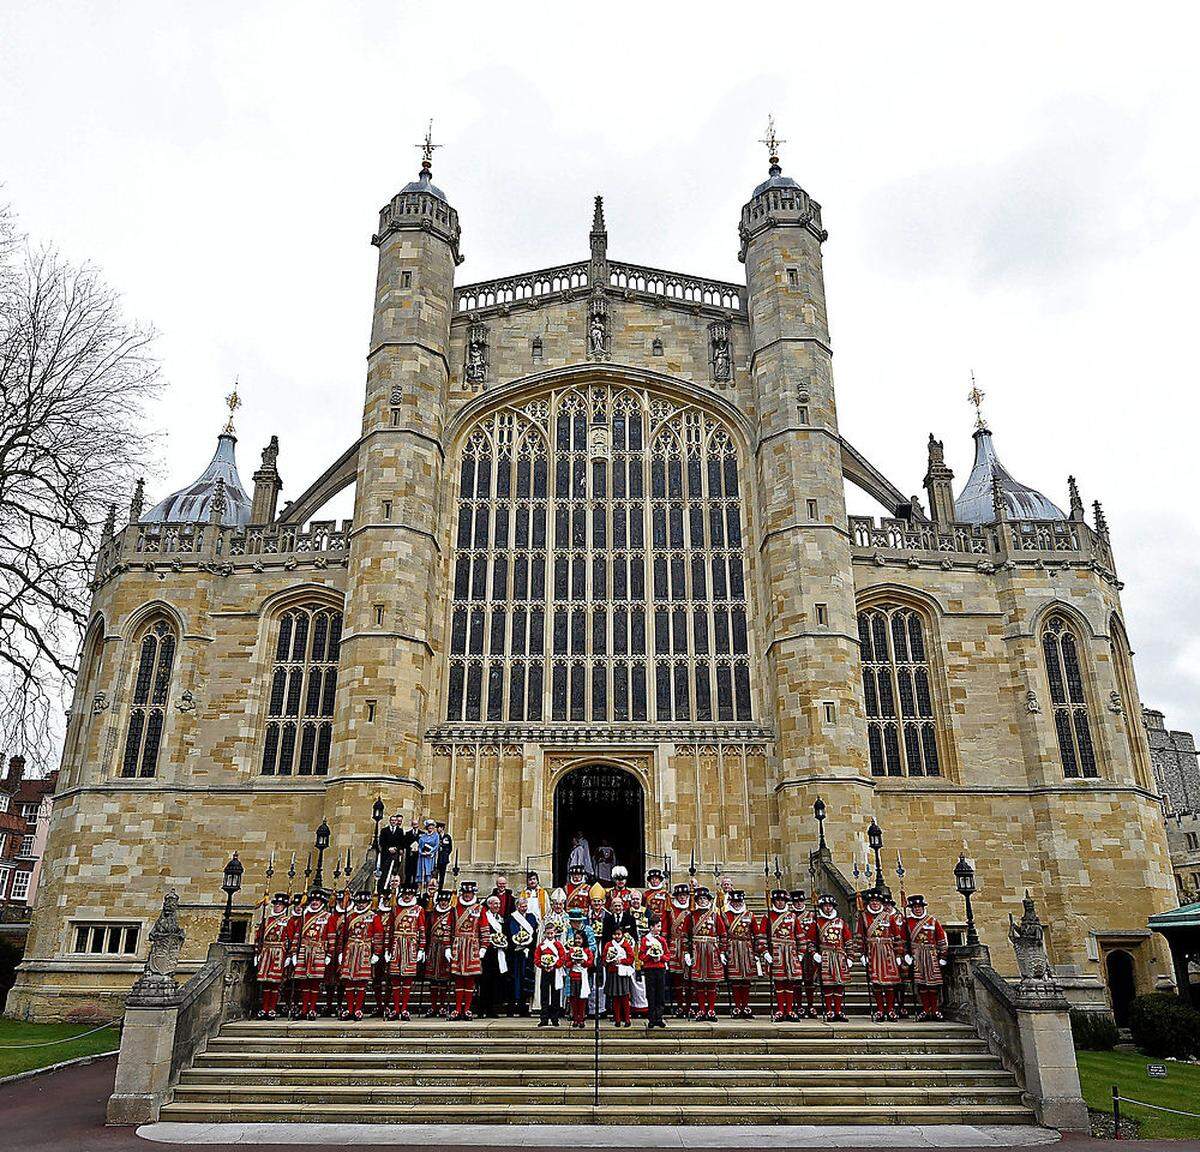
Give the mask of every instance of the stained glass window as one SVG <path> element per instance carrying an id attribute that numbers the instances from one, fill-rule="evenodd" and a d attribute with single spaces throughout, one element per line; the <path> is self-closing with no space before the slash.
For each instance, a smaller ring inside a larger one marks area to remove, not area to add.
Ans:
<path id="1" fill-rule="evenodd" d="M 924 620 L 914 609 L 885 603 L 859 612 L 858 621 L 867 723 L 869 761 L 873 776 L 940 776 L 941 772 Z"/>
<path id="2" fill-rule="evenodd" d="M 261 772 L 270 775 L 327 775 L 329 767 L 338 655 L 343 623 L 342 611 L 316 602 L 288 609 L 278 617 Z"/>
<path id="3" fill-rule="evenodd" d="M 1050 689 L 1053 717 L 1064 775 L 1069 778 L 1094 778 L 1098 776 L 1096 756 L 1092 740 L 1080 658 L 1078 637 L 1064 616 L 1056 614 L 1050 617 L 1043 630 L 1042 643 Z"/>
<path id="4" fill-rule="evenodd" d="M 166 621 L 161 619 L 148 625 L 141 636 L 120 775 L 125 778 L 154 777 L 166 721 L 166 713 L 176 642 L 174 631 Z"/>
<path id="5" fill-rule="evenodd" d="M 629 389 L 597 387 L 565 391 L 487 416 L 467 435 L 458 469 L 459 500 L 453 565 L 447 717 L 451 721 L 552 721 L 563 722 L 748 721 L 751 717 L 750 648 L 738 456 L 730 431 L 708 413 Z"/>

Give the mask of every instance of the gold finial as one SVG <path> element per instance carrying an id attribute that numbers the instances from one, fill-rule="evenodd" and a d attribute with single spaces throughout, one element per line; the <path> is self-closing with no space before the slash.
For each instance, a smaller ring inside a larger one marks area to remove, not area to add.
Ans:
<path id="1" fill-rule="evenodd" d="M 235 435 L 234 422 L 234 412 L 241 407 L 241 400 L 237 390 L 238 382 L 235 378 L 235 385 L 233 391 L 224 398 L 229 412 L 229 416 L 222 434 L 227 435 Z"/>
<path id="2" fill-rule="evenodd" d="M 779 146 L 788 141 L 777 137 L 773 113 L 768 118 L 766 136 L 759 141 L 768 148 L 771 164 L 776 166 L 779 162 Z"/>
<path id="3" fill-rule="evenodd" d="M 987 430 L 987 425 L 982 415 L 981 408 L 982 402 L 986 394 L 978 388 L 975 379 L 974 374 L 972 369 L 971 374 L 972 388 L 967 397 L 969 401 L 976 408 L 976 430 Z"/>
<path id="4" fill-rule="evenodd" d="M 432 119 L 430 119 L 424 139 L 420 144 L 414 146 L 422 151 L 422 168 L 428 171 L 431 167 L 432 155 L 434 150 L 442 145 L 433 143 L 432 136 Z"/>

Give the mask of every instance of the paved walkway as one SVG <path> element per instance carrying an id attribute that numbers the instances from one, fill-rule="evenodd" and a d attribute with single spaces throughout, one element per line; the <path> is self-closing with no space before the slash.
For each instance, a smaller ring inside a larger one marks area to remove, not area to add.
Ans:
<path id="1" fill-rule="evenodd" d="M 451 1147 L 490 1148 L 564 1148 L 711 1149 L 778 1148 L 1020 1148 L 1057 1143 L 1060 1134 L 1031 1126 L 992 1127 L 965 1125 L 921 1126 L 729 1126 L 719 1125 L 673 1126 L 625 1126 L 495 1125 L 488 1127 L 446 1124 L 435 1129 L 437 1141 Z M 139 1127 L 137 1135 L 151 1141 L 212 1147 L 215 1142 L 243 1145 L 366 1146 L 425 1146 L 435 1132 L 423 1125 L 359 1125 L 284 1123 L 213 1124 L 161 1123 Z"/>
<path id="2" fill-rule="evenodd" d="M 64 1069 L 0 1087 L 0 1146 L 19 1152 L 147 1152 L 171 1146 L 161 1142 L 172 1128 L 185 1145 L 201 1145 L 205 1152 L 233 1152 L 251 1142 L 258 1149 L 291 1149 L 299 1145 L 353 1148 L 390 1146 L 397 1152 L 410 1152 L 415 1144 L 424 1152 L 457 1147 L 560 1147 L 567 1151 L 618 1144 L 642 1148 L 838 1147 L 843 1148 L 962 1147 L 965 1139 L 972 1147 L 1024 1147 L 1058 1140 L 1057 1134 L 1032 1127 L 996 1129 L 970 1126 L 859 1128 L 753 1128 L 717 1127 L 669 1128 L 568 1128 L 497 1126 L 486 1128 L 363 1126 L 337 1128 L 315 1125 L 150 1125 L 138 1130 L 105 1127 L 104 1111 L 115 1073 L 115 1058 L 103 1058 L 91 1064 Z M 1069 1135 L 1053 1146 L 1053 1152 L 1106 1152 L 1113 1144 Z M 1136 1152 L 1171 1152 L 1200 1147 L 1200 1142 L 1138 1142 Z"/>

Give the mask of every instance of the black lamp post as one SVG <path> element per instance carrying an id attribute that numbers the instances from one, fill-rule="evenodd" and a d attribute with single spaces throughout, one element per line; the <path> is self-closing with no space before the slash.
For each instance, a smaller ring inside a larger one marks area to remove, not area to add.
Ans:
<path id="1" fill-rule="evenodd" d="M 823 824 L 826 817 L 826 806 L 822 799 L 818 797 L 813 806 L 814 815 L 818 823 L 819 835 L 819 850 L 824 852 L 826 845 L 823 829 Z"/>
<path id="2" fill-rule="evenodd" d="M 378 796 L 372 807 L 372 816 L 374 823 L 374 829 L 372 845 L 378 863 L 381 851 L 379 837 L 380 824 L 385 814 L 385 806 L 381 797 Z"/>
<path id="3" fill-rule="evenodd" d="M 224 869 L 223 875 L 222 888 L 226 895 L 226 903 L 218 938 L 220 942 L 227 943 L 231 942 L 232 932 L 232 925 L 231 918 L 233 897 L 241 888 L 244 868 L 235 851 Z"/>
<path id="4" fill-rule="evenodd" d="M 883 884 L 880 855 L 883 844 L 883 834 L 874 817 L 868 829 L 868 844 L 874 855 L 875 862 L 876 883 L 880 888 Z"/>
<path id="5" fill-rule="evenodd" d="M 955 867 L 954 872 L 957 891 L 964 898 L 966 915 L 966 942 L 969 947 L 979 947 L 980 941 L 975 925 L 971 903 L 971 898 L 976 890 L 975 870 L 965 857 L 965 853 L 960 853 L 959 860 Z"/>
<path id="6" fill-rule="evenodd" d="M 314 884 L 318 889 L 323 887 L 323 854 L 329 846 L 331 834 L 330 829 L 324 817 L 316 830 L 314 846 L 317 850 L 317 861 L 314 879 Z"/>

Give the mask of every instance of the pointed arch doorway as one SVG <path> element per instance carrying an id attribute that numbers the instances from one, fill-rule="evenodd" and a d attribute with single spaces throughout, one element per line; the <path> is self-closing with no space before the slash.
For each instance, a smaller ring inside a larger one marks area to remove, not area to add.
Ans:
<path id="1" fill-rule="evenodd" d="M 566 883 L 567 863 L 576 834 L 586 837 L 593 856 L 601 843 L 606 841 L 614 850 L 614 863 L 623 865 L 629 870 L 629 885 L 638 887 L 644 883 L 645 855 L 645 793 L 639 780 L 631 773 L 610 764 L 585 764 L 570 770 L 559 779 L 554 796 L 554 881 L 558 886 Z"/>

